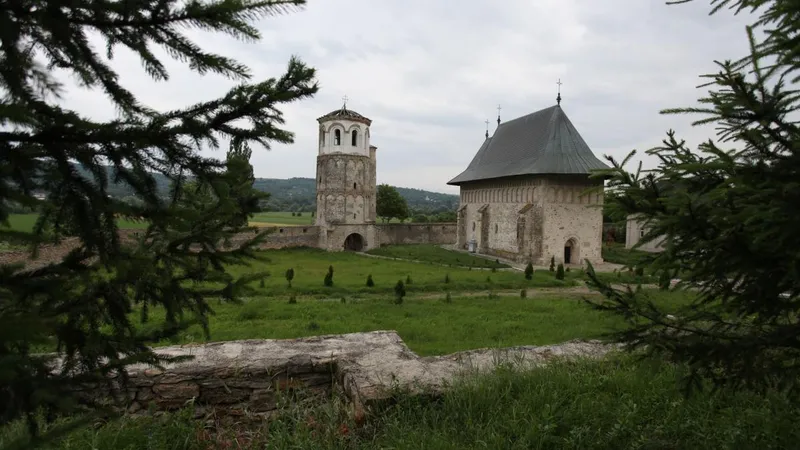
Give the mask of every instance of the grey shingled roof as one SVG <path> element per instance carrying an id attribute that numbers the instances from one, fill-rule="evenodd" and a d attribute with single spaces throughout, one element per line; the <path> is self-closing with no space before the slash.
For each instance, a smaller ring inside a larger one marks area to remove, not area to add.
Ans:
<path id="1" fill-rule="evenodd" d="M 496 178 L 522 175 L 555 174 L 586 174 L 595 169 L 609 168 L 595 156 L 568 118 L 561 107 L 557 105 L 515 119 L 501 124 L 492 137 L 486 139 L 465 171 L 448 182 L 451 185 L 458 185 L 466 182 Z"/>
<path id="2" fill-rule="evenodd" d="M 370 126 L 372 121 L 368 118 L 354 111 L 346 109 L 343 105 L 342 108 L 333 111 L 318 118 L 318 122 L 323 122 L 323 121 L 339 119 L 344 119 L 363 122 Z"/>

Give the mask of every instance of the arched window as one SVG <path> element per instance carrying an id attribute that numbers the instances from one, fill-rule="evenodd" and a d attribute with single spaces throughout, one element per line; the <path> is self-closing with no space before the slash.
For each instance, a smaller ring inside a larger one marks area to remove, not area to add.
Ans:
<path id="1" fill-rule="evenodd" d="M 353 189 L 357 189 L 357 183 L 353 183 Z"/>
<path id="2" fill-rule="evenodd" d="M 339 146 L 341 143 L 341 130 L 337 129 L 334 132 L 334 144 L 335 146 Z"/>
<path id="3" fill-rule="evenodd" d="M 355 147 L 356 145 L 357 147 L 357 138 L 358 134 L 357 130 L 353 130 L 351 134 L 351 145 Z"/>

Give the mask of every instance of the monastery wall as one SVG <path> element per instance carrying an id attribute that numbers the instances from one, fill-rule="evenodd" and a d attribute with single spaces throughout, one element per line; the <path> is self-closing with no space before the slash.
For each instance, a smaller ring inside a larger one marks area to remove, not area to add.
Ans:
<path id="1" fill-rule="evenodd" d="M 380 245 L 420 244 L 453 244 L 456 240 L 457 227 L 455 223 L 431 223 L 429 224 L 422 223 L 418 224 L 375 224 L 377 244 Z"/>

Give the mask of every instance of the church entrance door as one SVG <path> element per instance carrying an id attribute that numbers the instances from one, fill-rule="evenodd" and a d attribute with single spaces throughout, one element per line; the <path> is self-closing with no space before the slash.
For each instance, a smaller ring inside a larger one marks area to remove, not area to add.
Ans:
<path id="1" fill-rule="evenodd" d="M 564 249 L 564 264 L 572 264 L 574 259 L 579 259 L 577 253 L 577 247 L 576 243 L 573 238 L 566 242 Z"/>

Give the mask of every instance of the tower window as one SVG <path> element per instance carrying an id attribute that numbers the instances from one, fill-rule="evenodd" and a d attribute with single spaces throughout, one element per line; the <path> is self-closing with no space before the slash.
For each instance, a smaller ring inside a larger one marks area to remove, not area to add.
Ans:
<path id="1" fill-rule="evenodd" d="M 357 130 L 353 130 L 351 134 L 351 145 L 355 147 L 356 145 L 357 147 L 357 134 L 358 136 Z"/>
<path id="2" fill-rule="evenodd" d="M 354 212 L 353 217 L 353 219 L 356 219 L 356 215 Z"/>
<path id="3" fill-rule="evenodd" d="M 341 130 L 337 129 L 334 132 L 334 144 L 335 146 L 339 146 L 341 143 Z"/>
<path id="4" fill-rule="evenodd" d="M 357 187 L 357 183 L 353 183 L 353 189 L 356 189 Z"/>

